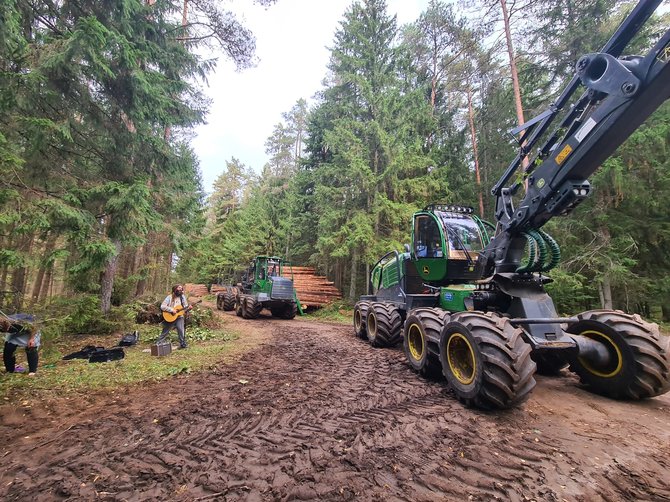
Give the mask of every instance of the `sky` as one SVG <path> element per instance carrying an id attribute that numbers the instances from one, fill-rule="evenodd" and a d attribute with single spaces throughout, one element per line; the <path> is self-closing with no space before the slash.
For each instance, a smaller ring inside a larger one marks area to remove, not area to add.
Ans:
<path id="1" fill-rule="evenodd" d="M 264 145 L 276 125 L 282 121 L 282 113 L 288 112 L 300 98 L 305 98 L 311 106 L 314 94 L 322 89 L 322 81 L 326 74 L 330 47 L 345 12 L 353 0 L 280 0 L 269 8 L 260 7 L 249 0 L 226 1 L 223 7 L 237 13 L 241 22 L 255 34 L 258 63 L 256 67 L 237 72 L 232 64 L 220 57 L 216 71 L 210 74 L 205 92 L 212 101 L 206 124 L 198 127 L 191 145 L 199 159 L 204 188 L 207 193 L 211 192 L 213 183 L 225 168 L 225 163 L 234 157 L 259 173 L 268 160 Z M 415 21 L 426 8 L 429 0 L 386 0 L 389 14 L 396 15 L 399 25 Z"/>

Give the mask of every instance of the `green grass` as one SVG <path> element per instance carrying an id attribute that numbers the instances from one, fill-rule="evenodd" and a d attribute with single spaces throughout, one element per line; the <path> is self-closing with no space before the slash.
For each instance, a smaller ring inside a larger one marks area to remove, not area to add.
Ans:
<path id="1" fill-rule="evenodd" d="M 7 400 L 10 394 L 24 395 L 45 392 L 64 395 L 72 393 L 85 393 L 91 390 L 113 389 L 120 386 L 133 385 L 143 382 L 164 380 L 178 374 L 186 374 L 211 368 L 224 359 L 235 347 L 234 340 L 240 337 L 236 332 L 225 329 L 216 329 L 194 328 L 187 328 L 187 336 L 190 346 L 185 350 L 174 350 L 170 355 L 162 357 L 152 356 L 147 350 L 154 341 L 151 335 L 140 337 L 141 343 L 125 349 L 125 359 L 104 363 L 90 363 L 85 359 L 62 360 L 63 355 L 79 350 L 86 345 L 93 345 L 111 348 L 119 341 L 120 337 L 88 337 L 73 344 L 71 339 L 67 345 L 62 342 L 57 346 L 47 346 L 40 351 L 40 362 L 36 376 L 30 377 L 25 373 L 0 373 L 0 398 Z M 17 363 L 27 368 L 24 349 L 19 348 L 16 353 Z M 158 334 L 155 326 L 150 334 Z M 176 340 L 176 333 L 172 333 L 172 338 Z"/>
<path id="2" fill-rule="evenodd" d="M 351 324 L 353 316 L 353 307 L 348 301 L 335 301 L 321 308 L 306 314 L 303 319 L 333 322 L 344 324 Z"/>

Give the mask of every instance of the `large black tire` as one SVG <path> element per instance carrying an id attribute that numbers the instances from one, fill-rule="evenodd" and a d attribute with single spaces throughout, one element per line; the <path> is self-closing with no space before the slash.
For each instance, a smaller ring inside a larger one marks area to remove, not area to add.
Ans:
<path id="1" fill-rule="evenodd" d="M 606 364 L 598 364 L 576 355 L 570 362 L 570 370 L 578 375 L 582 383 L 595 392 L 616 399 L 642 399 L 657 396 L 670 390 L 670 338 L 661 335 L 657 324 L 644 321 L 640 316 L 627 314 L 621 311 L 603 310 L 592 310 L 578 315 L 579 322 L 569 326 L 568 333 L 586 337 L 604 343 L 610 354 L 610 362 Z"/>
<path id="2" fill-rule="evenodd" d="M 524 402 L 529 396 L 536 383 L 534 377 L 536 365 L 531 358 L 531 348 L 523 339 L 521 329 L 514 327 L 508 319 L 493 313 L 473 312 L 462 312 L 452 315 L 450 322 L 446 323 L 441 333 L 439 345 L 441 363 L 444 376 L 460 401 L 467 405 L 487 410 L 511 408 Z"/>
<path id="3" fill-rule="evenodd" d="M 410 311 L 404 324 L 403 348 L 408 362 L 413 369 L 423 375 L 432 378 L 439 377 L 441 373 L 441 365 L 439 359 L 439 342 L 442 329 L 444 325 L 449 319 L 449 312 L 438 308 L 420 308 Z"/>
<path id="4" fill-rule="evenodd" d="M 367 340 L 366 324 L 367 318 L 367 313 L 369 309 L 370 302 L 366 301 L 360 301 L 355 304 L 354 309 L 353 320 L 354 332 L 356 336 L 362 339 Z"/>
<path id="5" fill-rule="evenodd" d="M 537 369 L 536 372 L 541 375 L 550 376 L 555 376 L 559 374 L 562 369 L 567 368 L 569 364 L 566 353 L 560 350 L 547 350 L 543 351 L 536 351 L 531 354 L 532 359 L 536 362 Z"/>
<path id="6" fill-rule="evenodd" d="M 366 331 L 368 340 L 373 347 L 391 347 L 396 345 L 401 341 L 402 333 L 402 318 L 397 308 L 391 304 L 379 303 L 371 303 L 368 310 L 366 318 Z"/>
<path id="7" fill-rule="evenodd" d="M 283 319 L 289 320 L 294 318 L 297 314 L 297 303 L 290 303 L 285 305 L 283 309 L 279 313 L 279 317 Z"/>
<path id="8" fill-rule="evenodd" d="M 232 311 L 235 307 L 235 297 L 232 292 L 226 292 L 221 296 L 223 296 L 222 303 L 222 309 L 225 311 Z M 218 307 L 218 295 L 217 296 L 217 309 Z"/>
<path id="9" fill-rule="evenodd" d="M 263 308 L 262 304 L 257 301 L 254 297 L 247 297 L 243 299 L 243 312 L 242 316 L 246 319 L 254 319 L 258 317 Z"/>
<path id="10" fill-rule="evenodd" d="M 243 317 L 243 311 L 244 309 L 243 304 L 243 300 L 240 296 L 239 293 L 236 297 L 235 302 L 235 311 L 237 316 L 239 317 Z"/>
<path id="11" fill-rule="evenodd" d="M 226 293 L 221 293 L 221 292 L 217 294 L 216 299 L 216 308 L 219 310 L 224 310 L 224 294 Z"/>

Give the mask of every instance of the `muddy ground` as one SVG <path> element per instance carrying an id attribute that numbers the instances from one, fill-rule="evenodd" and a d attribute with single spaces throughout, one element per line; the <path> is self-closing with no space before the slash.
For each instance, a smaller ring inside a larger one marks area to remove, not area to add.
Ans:
<path id="1" fill-rule="evenodd" d="M 251 349 L 235 363 L 220 365 L 210 372 L 183 376 L 150 386 L 74 399 L 57 398 L 41 403 L 0 407 L 0 500 L 395 500 L 616 501 L 621 500 L 670 501 L 670 395 L 641 402 L 617 402 L 587 393 L 567 371 L 559 378 L 541 378 L 529 401 L 518 409 L 502 413 L 486 413 L 463 408 L 441 382 L 424 380 L 409 369 L 401 349 L 374 349 L 354 337 L 351 327 L 324 323 L 274 320 L 268 317 L 246 322 L 225 312 L 230 325 L 241 331 Z"/>

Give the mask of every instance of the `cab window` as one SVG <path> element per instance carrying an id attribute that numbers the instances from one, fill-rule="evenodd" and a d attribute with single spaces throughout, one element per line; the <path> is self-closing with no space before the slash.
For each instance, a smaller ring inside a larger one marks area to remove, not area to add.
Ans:
<path id="1" fill-rule="evenodd" d="M 415 217 L 414 240 L 414 251 L 417 258 L 436 258 L 443 257 L 442 240 L 438 225 L 435 219 L 428 215 L 420 215 Z"/>

